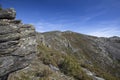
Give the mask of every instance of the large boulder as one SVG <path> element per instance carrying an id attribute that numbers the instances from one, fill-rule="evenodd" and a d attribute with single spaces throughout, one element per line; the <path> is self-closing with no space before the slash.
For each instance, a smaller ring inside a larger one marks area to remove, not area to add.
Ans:
<path id="1" fill-rule="evenodd" d="M 20 21 L 16 20 L 11 20 L 9 19 L 14 19 L 15 17 L 15 13 L 14 9 L 8 9 L 6 10 L 2 10 L 3 13 L 0 13 L 0 19 L 1 17 L 0 24 L 0 80 L 7 80 L 8 75 L 11 73 L 24 68 L 29 65 L 32 59 L 35 58 L 36 52 L 36 35 L 35 37 L 36 33 L 35 30 L 33 26 L 28 24 L 22 24 Z M 5 19 L 2 19 L 3 18 Z"/>
<path id="2" fill-rule="evenodd" d="M 4 9 L 0 10 L 0 19 L 15 19 L 16 15 L 16 11 L 12 8 L 8 8 L 10 9 Z"/>

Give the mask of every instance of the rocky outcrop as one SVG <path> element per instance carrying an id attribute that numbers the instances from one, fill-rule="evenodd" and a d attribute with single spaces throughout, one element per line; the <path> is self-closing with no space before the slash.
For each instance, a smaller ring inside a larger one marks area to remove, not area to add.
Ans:
<path id="1" fill-rule="evenodd" d="M 36 33 L 34 27 L 31 25 L 26 24 L 22 24 L 20 20 L 16 20 L 14 19 L 16 15 L 16 11 L 15 10 L 10 8 L 10 9 L 1 10 L 0 13 L 0 80 L 7 80 L 8 75 L 13 72 L 26 67 L 27 66 L 28 66 L 31 61 L 35 56 L 36 50 L 36 35 L 35 37 Z"/>
<path id="2" fill-rule="evenodd" d="M 4 9 L 0 10 L 0 19 L 15 19 L 16 15 L 16 11 L 12 8 L 8 9 Z"/>

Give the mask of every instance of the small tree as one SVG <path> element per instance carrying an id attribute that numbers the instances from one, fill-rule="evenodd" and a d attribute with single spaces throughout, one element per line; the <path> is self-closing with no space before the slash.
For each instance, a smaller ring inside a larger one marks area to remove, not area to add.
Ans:
<path id="1" fill-rule="evenodd" d="M 0 10 L 2 10 L 2 5 L 0 3 Z"/>

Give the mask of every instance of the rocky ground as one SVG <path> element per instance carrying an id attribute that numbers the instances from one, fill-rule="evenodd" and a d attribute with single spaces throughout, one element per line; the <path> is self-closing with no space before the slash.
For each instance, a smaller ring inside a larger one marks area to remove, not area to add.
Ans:
<path id="1" fill-rule="evenodd" d="M 6 80 L 9 74 L 13 72 L 21 69 L 24 68 L 29 65 L 30 62 L 34 57 L 36 53 L 36 46 L 35 31 L 34 27 L 31 25 L 22 24 L 20 20 L 15 20 L 16 15 L 16 11 L 13 9 L 12 8 L 8 9 L 0 10 L 0 80 Z"/>

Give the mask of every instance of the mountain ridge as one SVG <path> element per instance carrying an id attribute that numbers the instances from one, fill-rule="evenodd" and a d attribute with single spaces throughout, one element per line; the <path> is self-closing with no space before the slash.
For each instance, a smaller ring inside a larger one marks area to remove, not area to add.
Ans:
<path id="1" fill-rule="evenodd" d="M 100 36 L 96 36 L 88 34 L 86 34 L 82 33 L 69 30 L 62 31 L 58 30 L 55 30 L 51 31 L 42 32 L 36 31 L 39 33 L 50 33 L 54 32 L 58 33 L 56 32 L 60 33 L 59 32 L 63 33 L 66 32 L 71 33 L 69 32 L 74 33 L 76 33 L 85 35 L 94 37 L 103 38 L 113 38 L 114 37 L 119 38 L 120 36 L 117 36 L 113 35 L 115 36 L 106 37 Z"/>
<path id="2" fill-rule="evenodd" d="M 103 57 L 110 55 L 108 56 L 110 57 L 105 57 L 109 59 L 104 61 L 105 58 L 102 58 L 98 61 L 102 61 L 100 60 L 103 59 L 103 63 L 105 63 L 105 62 L 113 60 L 113 59 L 119 61 L 120 59 L 120 49 L 119 51 L 120 46 L 119 45 L 120 37 L 112 37 L 108 38 L 102 37 L 97 37 L 86 35 L 81 34 L 72 32 L 68 33 L 64 32 L 62 32 L 63 35 L 61 36 L 66 38 L 68 37 L 67 47 L 71 47 L 71 49 L 73 49 L 73 52 L 72 53 L 76 50 L 77 50 L 77 49 L 74 49 L 72 48 L 75 48 L 77 46 L 78 49 L 80 48 L 83 49 L 82 47 L 85 46 L 85 49 L 87 49 L 91 47 L 96 48 L 96 49 L 93 49 L 92 51 L 92 48 L 88 50 L 91 51 L 95 54 L 92 54 L 95 55 L 96 55 L 95 52 L 96 54 L 95 50 L 97 50 L 97 48 L 101 51 L 96 52 L 99 53 L 100 53 L 100 56 L 99 55 L 98 60 L 101 55 Z M 45 34 L 47 45 L 48 43 L 53 47 L 54 47 L 54 50 L 57 46 L 57 44 L 56 46 L 57 42 L 55 45 L 52 45 L 55 43 L 55 39 L 60 42 L 60 40 L 59 36 L 60 36 L 62 35 L 58 35 L 55 33 L 51 33 L 50 35 L 50 31 L 48 34 L 44 33 L 46 34 L 43 33 L 44 36 Z M 70 43 L 71 40 L 71 43 L 74 42 L 74 46 L 71 46 L 72 44 L 68 44 Z M 88 54 L 90 58 L 90 55 L 86 52 L 84 51 L 82 52 L 87 53 L 87 56 Z M 81 43 L 80 45 L 76 45 L 76 44 L 78 44 Z M 51 35 L 56 35 L 52 37 Z M 62 43 L 58 43 L 59 44 L 62 45 Z M 73 34 L 73 38 L 71 37 Z M 62 47 L 65 47 L 65 45 L 63 44 L 64 46 Z M 77 39 L 75 38 L 80 37 Z M 58 46 L 59 48 L 60 46 L 58 45 Z M 79 51 L 77 52 L 81 53 Z M 81 45 L 84 44 L 86 45 Z M 112 55 L 112 60 L 111 58 Z M 48 40 L 49 38 L 49 42 Z M 60 50 L 62 50 L 61 48 Z M 90 47 L 87 47 L 88 46 Z"/>

